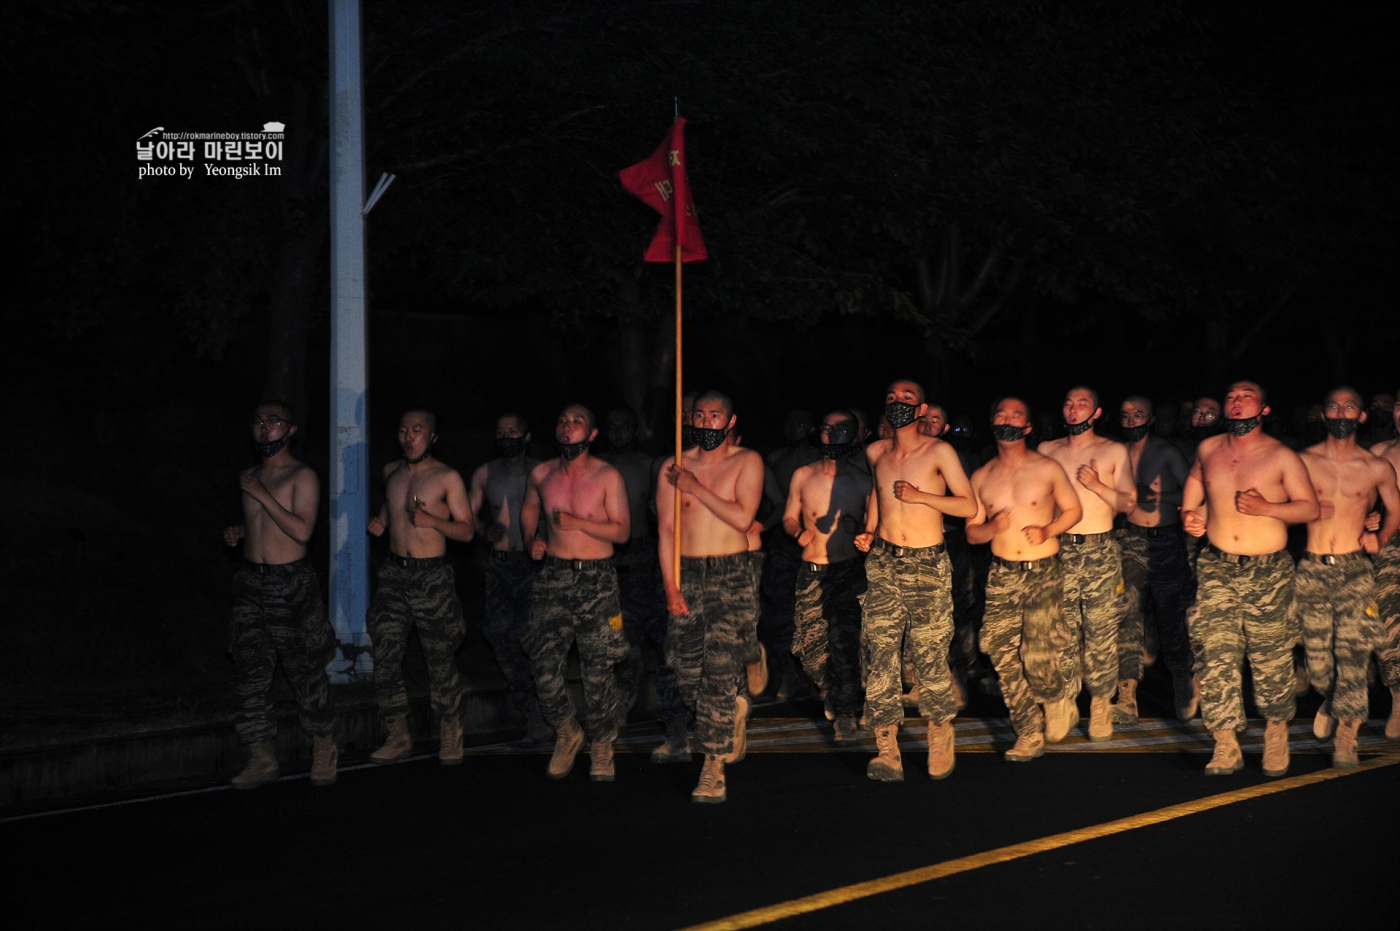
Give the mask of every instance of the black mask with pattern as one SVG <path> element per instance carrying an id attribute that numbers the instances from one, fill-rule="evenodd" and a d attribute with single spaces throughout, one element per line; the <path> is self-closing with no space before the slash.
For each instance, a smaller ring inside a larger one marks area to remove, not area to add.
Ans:
<path id="1" fill-rule="evenodd" d="M 588 449 L 590 444 L 589 440 L 585 439 L 574 443 L 570 443 L 556 442 L 556 446 L 561 458 L 567 461 L 571 461 L 575 459 Z"/>
<path id="2" fill-rule="evenodd" d="M 1324 418 L 1323 423 L 1328 434 L 1339 440 L 1347 439 L 1356 433 L 1359 427 L 1359 420 L 1340 418 Z"/>
<path id="3" fill-rule="evenodd" d="M 995 440 L 1003 442 L 1012 442 L 1019 439 L 1023 439 L 1026 435 L 1025 429 L 1025 425 L 999 424 L 992 424 L 991 429 L 992 434 Z"/>
<path id="4" fill-rule="evenodd" d="M 286 436 L 270 443 L 264 444 L 254 443 L 254 446 L 262 458 L 271 458 L 285 446 L 289 437 Z"/>
<path id="5" fill-rule="evenodd" d="M 1085 433 L 1093 427 L 1093 420 L 1092 418 L 1078 424 L 1071 424 L 1065 421 L 1064 426 L 1068 435 L 1075 436 Z"/>
<path id="6" fill-rule="evenodd" d="M 839 460 L 848 456 L 855 450 L 856 444 L 850 441 L 842 443 L 828 443 L 818 444 L 823 458 L 830 460 Z"/>
<path id="7" fill-rule="evenodd" d="M 499 437 L 495 440 L 498 457 L 505 459 L 511 459 L 517 457 L 523 451 L 525 442 L 523 437 Z"/>
<path id="8" fill-rule="evenodd" d="M 885 418 L 894 429 L 898 430 L 914 422 L 918 406 L 898 401 L 891 401 L 885 406 L 884 413 Z"/>
<path id="9" fill-rule="evenodd" d="M 1125 426 L 1121 428 L 1121 432 L 1126 443 L 1134 443 L 1143 439 L 1147 434 L 1151 428 L 1151 420 L 1149 422 L 1135 426 Z"/>
<path id="10" fill-rule="evenodd" d="M 683 424 L 681 431 L 681 440 L 682 450 L 686 450 L 694 448 L 697 444 L 694 426 L 687 424 Z"/>
<path id="11" fill-rule="evenodd" d="M 1243 437 L 1261 425 L 1263 419 L 1259 416 L 1238 419 L 1230 418 L 1224 419 L 1225 427 L 1232 436 Z"/>
<path id="12" fill-rule="evenodd" d="M 723 444 L 728 431 L 728 429 L 691 427 L 697 444 L 705 451 L 713 451 Z"/>

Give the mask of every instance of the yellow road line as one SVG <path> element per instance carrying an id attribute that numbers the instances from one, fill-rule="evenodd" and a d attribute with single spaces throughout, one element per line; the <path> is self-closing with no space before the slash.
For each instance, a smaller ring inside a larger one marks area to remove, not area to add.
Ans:
<path id="1" fill-rule="evenodd" d="M 1330 768 L 1182 803 L 1098 825 L 1066 832 L 820 893 L 688 927 L 682 931 L 733 931 L 753 927 L 987 866 L 1005 862 L 1094 839 L 1149 826 L 1216 808 L 1350 775 L 1400 763 L 1400 755 L 1390 754 L 1363 761 L 1357 769 L 1347 770 Z"/>

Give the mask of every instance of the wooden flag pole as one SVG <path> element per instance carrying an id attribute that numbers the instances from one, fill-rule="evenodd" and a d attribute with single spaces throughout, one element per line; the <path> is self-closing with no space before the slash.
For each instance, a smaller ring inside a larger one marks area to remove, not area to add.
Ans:
<path id="1" fill-rule="evenodd" d="M 675 462 L 677 468 L 682 467 L 682 447 L 683 347 L 682 294 L 682 247 L 677 234 L 675 248 L 675 290 L 676 298 L 675 321 Z M 681 523 L 682 505 L 680 488 L 676 487 L 674 491 L 673 534 L 673 577 L 678 590 L 681 582 Z"/>

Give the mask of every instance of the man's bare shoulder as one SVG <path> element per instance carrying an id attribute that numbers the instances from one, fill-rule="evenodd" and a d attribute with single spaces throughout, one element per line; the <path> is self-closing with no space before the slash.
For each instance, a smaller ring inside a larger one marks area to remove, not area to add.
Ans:
<path id="1" fill-rule="evenodd" d="M 762 468 L 764 464 L 763 458 L 754 450 L 745 447 L 731 446 L 728 449 L 727 459 L 740 464 L 744 467 L 757 467 Z"/>
<path id="2" fill-rule="evenodd" d="M 1048 457 L 1052 457 L 1069 450 L 1069 437 L 1063 437 L 1054 439 L 1042 441 L 1033 452 L 1037 452 L 1041 455 Z"/>
<path id="3" fill-rule="evenodd" d="M 488 478 L 490 461 L 481 465 L 474 470 L 471 477 L 471 482 L 473 486 L 480 486 L 485 484 Z"/>
<path id="4" fill-rule="evenodd" d="M 1052 480 L 1056 475 L 1068 477 L 1061 463 L 1051 456 L 1041 454 L 1037 451 L 1028 451 L 1027 466 L 1036 477 L 1042 476 Z"/>
<path id="5" fill-rule="evenodd" d="M 615 480 L 619 482 L 623 481 L 623 477 L 619 468 L 613 464 L 595 456 L 595 467 L 593 471 L 593 476 L 598 479 L 611 481 Z"/>
<path id="6" fill-rule="evenodd" d="M 401 460 L 395 460 L 385 465 L 383 471 L 383 478 L 387 481 L 396 475 L 399 471 L 405 467 L 405 463 Z"/>
<path id="7" fill-rule="evenodd" d="M 548 460 L 536 464 L 536 465 L 528 469 L 527 476 L 538 484 L 543 482 L 553 473 L 558 463 L 554 460 Z"/>
<path id="8" fill-rule="evenodd" d="M 1116 453 L 1120 452 L 1126 455 L 1127 451 L 1127 445 L 1108 437 L 1097 437 L 1097 441 L 1091 444 L 1091 448 L 1100 449 L 1108 453 Z"/>
<path id="9" fill-rule="evenodd" d="M 869 462 L 875 462 L 893 447 L 893 440 L 889 439 L 878 439 L 867 444 L 866 449 L 866 455 Z"/>

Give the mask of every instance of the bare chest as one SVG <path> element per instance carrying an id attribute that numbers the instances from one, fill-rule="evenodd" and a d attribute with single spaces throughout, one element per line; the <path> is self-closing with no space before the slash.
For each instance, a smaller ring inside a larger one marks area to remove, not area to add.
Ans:
<path id="1" fill-rule="evenodd" d="M 604 494 L 602 485 L 591 473 L 587 475 L 554 471 L 540 484 L 540 493 L 546 509 L 550 511 L 563 510 L 580 516 L 589 517 L 602 507 Z"/>
<path id="2" fill-rule="evenodd" d="M 1239 453 L 1224 447 L 1212 455 L 1203 465 L 1202 476 L 1207 492 L 1211 497 L 1230 496 L 1242 490 L 1254 489 L 1267 496 L 1269 492 L 1282 487 L 1282 475 L 1280 469 L 1266 458 L 1254 453 Z"/>

